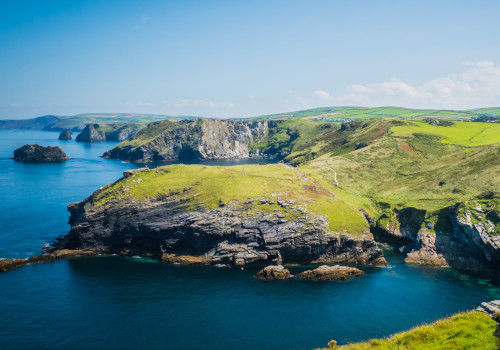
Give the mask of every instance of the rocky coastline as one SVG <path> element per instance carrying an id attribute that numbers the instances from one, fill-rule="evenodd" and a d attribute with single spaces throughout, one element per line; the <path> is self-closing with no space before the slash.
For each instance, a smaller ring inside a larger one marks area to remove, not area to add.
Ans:
<path id="1" fill-rule="evenodd" d="M 171 262 L 202 264 L 224 264 L 234 266 L 266 266 L 272 264 L 299 263 L 326 264 L 340 263 L 369 264 L 377 266 L 387 266 L 382 251 L 369 233 L 355 235 L 347 233 L 332 234 L 328 231 L 326 218 L 308 211 L 304 206 L 296 205 L 293 200 L 254 198 L 243 201 L 219 202 L 217 206 L 210 208 L 204 203 L 195 202 L 199 195 L 195 189 L 184 188 L 180 193 L 173 190 L 168 193 L 155 195 L 143 200 L 132 200 L 126 193 L 128 186 L 143 182 L 143 178 L 150 172 L 157 177 L 168 176 L 168 168 L 152 170 L 146 169 L 125 172 L 123 178 L 115 183 L 127 200 L 118 199 L 116 190 L 109 187 L 98 190 L 85 200 L 69 205 L 71 230 L 58 244 L 58 249 L 87 249 L 104 251 L 117 254 L 147 256 Z M 102 195 L 106 190 L 111 197 L 103 203 Z"/>
<path id="2" fill-rule="evenodd" d="M 433 266 L 450 266 L 458 270 L 468 273 L 490 275 L 496 279 L 500 279 L 500 236 L 496 234 L 496 213 L 489 208 L 487 203 L 472 202 L 460 203 L 452 207 L 445 208 L 437 213 L 430 213 L 412 208 L 406 208 L 399 210 L 394 210 L 394 214 L 387 221 L 387 217 L 378 220 L 374 229 L 380 239 L 386 240 L 399 246 L 399 251 L 406 255 L 405 263 Z"/>
<path id="3" fill-rule="evenodd" d="M 87 124 L 81 133 L 77 135 L 75 140 L 78 142 L 84 142 L 89 143 L 111 141 L 117 141 L 121 142 L 127 140 L 138 132 L 143 126 L 137 123 L 124 123 L 104 124 L 100 124 L 97 123 L 93 124 Z"/>
<path id="4" fill-rule="evenodd" d="M 269 133 L 269 122 L 265 121 L 245 122 L 228 121 L 213 119 L 197 119 L 177 122 L 167 121 L 152 123 L 144 130 L 131 138 L 130 142 L 125 142 L 102 154 L 104 158 L 119 159 L 132 162 L 141 163 L 156 161 L 188 160 L 205 159 L 230 159 L 260 157 L 274 157 L 279 155 L 275 153 L 265 152 L 262 145 Z M 156 135 L 151 138 L 151 134 Z"/>

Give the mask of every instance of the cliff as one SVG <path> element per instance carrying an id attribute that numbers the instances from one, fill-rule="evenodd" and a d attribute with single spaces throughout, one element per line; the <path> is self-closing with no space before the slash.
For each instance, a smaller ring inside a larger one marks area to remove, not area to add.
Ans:
<path id="1" fill-rule="evenodd" d="M 176 122 L 164 121 L 149 124 L 147 128 L 142 130 L 130 140 L 119 145 L 105 153 L 102 157 L 139 162 L 203 159 L 242 158 L 264 156 L 263 150 L 255 146 L 267 138 L 269 131 L 268 122 L 240 122 L 211 119 L 199 119 Z"/>
<path id="2" fill-rule="evenodd" d="M 14 160 L 18 161 L 31 162 L 53 162 L 64 161 L 68 159 L 65 153 L 61 148 L 48 146 L 46 147 L 38 145 L 39 144 L 29 145 L 28 144 L 14 151 Z"/>
<path id="3" fill-rule="evenodd" d="M 130 255 L 140 255 L 156 257 L 171 262 L 191 262 L 201 264 L 226 264 L 240 266 L 256 265 L 261 266 L 277 263 L 323 263 L 344 262 L 380 265 L 386 264 L 381 251 L 369 233 L 368 225 L 360 213 L 336 199 L 332 193 L 320 185 L 317 180 L 296 169 L 278 165 L 263 166 L 221 167 L 187 166 L 178 165 L 158 168 L 154 170 L 127 171 L 122 179 L 97 191 L 85 200 L 69 205 L 71 230 L 58 247 L 62 249 L 90 249 Z M 347 218 L 351 228 L 349 232 L 344 225 Z"/>
<path id="4" fill-rule="evenodd" d="M 460 270 L 468 272 L 483 273 L 488 272 L 493 273 L 496 277 L 500 277 L 500 207 L 497 200 L 483 200 L 460 203 L 437 211 L 429 211 L 407 208 L 401 210 L 395 209 L 390 217 L 383 215 L 378 221 L 375 231 L 382 235 L 381 239 L 386 239 L 401 246 L 400 250 L 407 254 L 404 262 L 416 264 L 442 266 L 448 265 Z"/>
<path id="5" fill-rule="evenodd" d="M 116 123 L 112 124 L 87 124 L 84 129 L 76 138 L 76 142 L 86 142 L 90 143 L 94 142 L 115 141 L 123 141 L 128 139 L 138 132 L 144 125 L 137 123 Z"/>

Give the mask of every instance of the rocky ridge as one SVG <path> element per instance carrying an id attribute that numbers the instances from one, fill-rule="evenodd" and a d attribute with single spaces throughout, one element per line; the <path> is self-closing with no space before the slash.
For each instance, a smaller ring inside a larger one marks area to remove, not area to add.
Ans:
<path id="1" fill-rule="evenodd" d="M 87 143 L 110 141 L 117 141 L 121 142 L 127 140 L 138 132 L 143 126 L 137 123 L 125 123 L 103 124 L 99 124 L 87 124 L 81 133 L 77 135 L 76 140 L 78 142 L 89 142 Z"/>
<path id="2" fill-rule="evenodd" d="M 404 262 L 416 264 L 440 266 L 450 266 L 463 271 L 479 273 L 488 271 L 500 277 L 500 236 L 497 231 L 497 218 L 494 210 L 486 210 L 478 201 L 458 205 L 440 210 L 438 222 L 433 222 L 432 217 L 426 217 L 425 211 L 419 211 L 413 208 L 407 208 L 397 212 L 393 219 L 385 223 L 383 228 L 386 236 L 390 240 L 397 243 L 401 246 L 400 251 L 407 254 Z"/>
<path id="3" fill-rule="evenodd" d="M 213 119 L 198 119 L 196 120 L 186 120 L 178 122 L 165 121 L 148 124 L 148 130 L 144 130 L 132 138 L 130 142 L 126 142 L 117 146 L 103 154 L 104 158 L 120 159 L 135 162 L 167 161 L 174 160 L 209 159 L 234 158 L 243 158 L 269 156 L 269 154 L 265 154 L 256 145 L 267 137 L 269 130 L 269 122 L 264 121 L 248 122 L 229 121 Z M 150 133 L 156 133 L 151 139 Z"/>

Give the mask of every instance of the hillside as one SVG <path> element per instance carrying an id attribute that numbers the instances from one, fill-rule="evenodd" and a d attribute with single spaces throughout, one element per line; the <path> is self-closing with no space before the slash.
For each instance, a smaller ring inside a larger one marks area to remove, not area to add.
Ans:
<path id="1" fill-rule="evenodd" d="M 31 119 L 17 120 L 0 120 L 0 129 L 25 129 L 36 130 L 59 131 L 65 130 L 82 131 L 87 124 L 106 123 L 136 123 L 141 122 L 146 123 L 161 120 L 178 120 L 195 118 L 191 116 L 177 116 L 154 114 L 120 113 L 87 113 L 73 116 L 45 116 Z"/>
<path id="2" fill-rule="evenodd" d="M 253 155 L 275 157 L 297 168 L 327 192 L 332 193 L 337 201 L 365 216 L 376 239 L 396 244 L 406 256 L 406 262 L 433 265 L 449 265 L 464 271 L 486 273 L 500 276 L 500 176 L 500 124 L 457 121 L 442 122 L 386 119 L 377 118 L 339 124 L 301 119 L 293 119 L 281 121 L 241 122 L 204 120 L 150 124 L 129 141 L 124 142 L 108 152 L 104 156 L 134 161 L 140 160 L 179 159 L 183 151 L 201 158 L 248 157 Z M 337 222 L 343 222 L 343 232 L 354 234 L 359 231 L 352 217 L 343 209 L 340 215 L 328 216 L 328 227 L 337 227 Z M 223 196 L 226 202 L 236 198 L 237 192 L 225 193 L 225 186 L 217 196 Z M 145 177 L 145 186 L 157 187 L 156 180 Z M 206 187 L 203 177 L 199 182 Z M 247 184 L 259 188 L 257 184 Z"/>
<path id="3" fill-rule="evenodd" d="M 305 110 L 268 115 L 259 116 L 254 118 L 260 120 L 281 120 L 301 118 L 305 118 L 329 121 L 338 122 L 342 122 L 363 119 L 382 118 L 401 119 L 422 118 L 426 117 L 439 118 L 444 118 L 454 120 L 468 120 L 483 117 L 489 117 L 493 120 L 500 118 L 500 108 L 487 108 L 467 110 L 445 110 L 423 109 L 413 109 L 397 107 L 377 107 L 373 108 L 365 107 L 324 107 Z"/>

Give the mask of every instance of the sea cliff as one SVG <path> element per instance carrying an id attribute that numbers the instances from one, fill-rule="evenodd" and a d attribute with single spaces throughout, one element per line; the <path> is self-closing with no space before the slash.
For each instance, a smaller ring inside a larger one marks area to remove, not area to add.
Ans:
<path id="1" fill-rule="evenodd" d="M 191 257 L 191 262 L 199 264 L 225 264 L 237 266 L 262 266 L 278 263 L 328 263 L 345 262 L 363 264 L 386 265 L 382 252 L 369 232 L 368 224 L 359 212 L 353 210 L 320 185 L 318 181 L 299 170 L 281 165 L 230 167 L 183 166 L 179 165 L 159 168 L 152 170 L 127 171 L 122 179 L 97 191 L 85 200 L 69 205 L 71 230 L 58 246 L 63 249 L 91 249 L 127 255 L 139 255 L 150 256 L 173 262 L 176 256 Z M 350 231 L 341 228 L 346 215 L 352 219 Z"/>
<path id="2" fill-rule="evenodd" d="M 121 144 L 106 152 L 102 157 L 138 162 L 204 159 L 239 158 L 259 157 L 273 155 L 264 153 L 258 144 L 266 139 L 269 133 L 269 122 L 264 121 L 254 122 L 240 122 L 211 119 L 196 119 L 177 122 L 169 121 L 163 121 L 149 124 L 147 128 L 142 130 L 129 141 Z"/>

